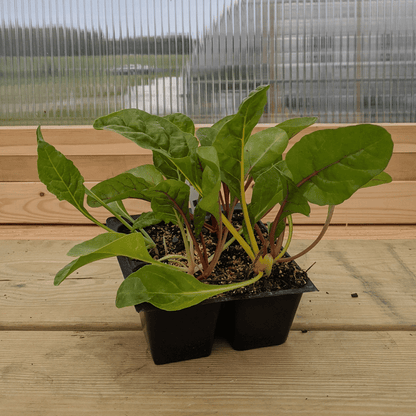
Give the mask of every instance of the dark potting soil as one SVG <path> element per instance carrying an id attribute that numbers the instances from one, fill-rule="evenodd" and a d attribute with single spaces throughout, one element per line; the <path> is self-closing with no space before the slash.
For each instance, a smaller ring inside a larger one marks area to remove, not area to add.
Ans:
<path id="1" fill-rule="evenodd" d="M 274 265 L 270 277 L 263 276 L 260 280 L 253 284 L 218 296 L 227 296 L 247 294 L 254 294 L 285 289 L 301 288 L 309 281 L 306 272 L 302 270 L 293 262 L 278 263 Z M 211 284 L 228 284 L 243 281 L 254 277 L 254 273 L 252 270 L 252 263 L 242 247 L 237 242 L 233 242 L 222 254 L 213 272 L 208 278 L 202 281 Z M 180 254 L 185 255 L 185 250 L 179 227 L 172 224 L 161 223 L 157 225 L 148 227 L 145 229 L 156 244 L 156 250 L 154 249 L 149 253 L 156 259 L 161 258 L 169 254 Z M 214 253 L 216 245 L 217 238 L 216 234 L 211 232 L 204 228 L 203 233 L 209 256 Z M 240 214 L 235 214 L 234 219 L 234 224 L 238 224 L 241 221 Z"/>

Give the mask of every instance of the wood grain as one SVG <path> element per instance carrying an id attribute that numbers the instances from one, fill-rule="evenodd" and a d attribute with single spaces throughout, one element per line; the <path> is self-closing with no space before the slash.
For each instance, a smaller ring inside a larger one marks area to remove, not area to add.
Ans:
<path id="1" fill-rule="evenodd" d="M 152 163 L 151 151 L 139 147 L 125 138 L 113 132 L 105 131 L 96 131 L 92 127 L 72 126 L 50 126 L 42 128 L 45 139 L 56 147 L 75 163 L 87 181 L 100 181 L 116 175 L 135 166 Z M 35 127 L 17 128 L 0 128 L 0 181 L 38 181 L 36 162 L 37 160 Z M 416 163 L 416 128 L 413 124 L 402 125 L 388 124 L 383 126 L 389 130 L 395 143 L 395 151 L 387 171 L 397 181 L 409 180 L 416 181 L 416 171 L 412 168 Z M 322 129 L 334 128 L 343 125 L 331 124 L 317 124 L 298 134 L 290 143 L 288 149 L 302 137 L 306 134 Z M 271 126 L 267 124 L 257 126 L 255 132 Z"/>
<path id="2" fill-rule="evenodd" d="M 340 330 L 377 330 L 398 328 L 416 331 L 416 287 L 414 283 L 416 274 L 416 240 L 383 240 L 379 241 L 357 240 L 327 240 L 321 242 L 314 250 L 298 260 L 300 266 L 306 269 L 316 262 L 308 273 L 320 292 L 303 295 L 293 329 Z M 47 329 L 111 330 L 118 329 L 137 329 L 140 324 L 139 317 L 133 308 L 117 309 L 114 304 L 117 289 L 123 280 L 116 259 L 108 259 L 85 266 L 69 277 L 58 287 L 53 286 L 53 276 L 73 259 L 65 255 L 76 241 L 16 241 L 0 241 L 0 330 L 13 329 Z M 290 252 L 296 254 L 310 244 L 310 240 L 296 240 L 291 243 Z M 357 293 L 359 298 L 352 298 L 350 293 Z"/>
<path id="3" fill-rule="evenodd" d="M 381 186 L 359 190 L 351 199 L 336 207 L 332 223 L 337 224 L 416 224 L 416 182 L 405 182 L 395 182 Z M 0 182 L 0 224 L 89 224 L 88 220 L 66 201 L 58 201 L 54 195 L 50 194 L 42 183 L 36 182 L 24 182 L 14 183 Z M 295 224 L 323 224 L 327 214 L 327 207 L 313 206 L 310 217 L 294 215 Z M 126 201 L 126 208 L 132 213 L 139 213 L 149 210 L 149 203 L 137 200 Z M 90 210 L 100 221 L 104 221 L 109 216 L 106 210 L 99 208 Z M 276 209 L 265 217 L 265 221 L 272 221 L 276 213 Z M 91 188 L 95 183 L 87 181 L 86 186 Z"/>
<path id="4" fill-rule="evenodd" d="M 139 147 L 131 142 L 105 144 L 69 144 L 59 145 L 55 147 L 69 159 L 72 160 L 87 181 L 102 181 L 137 166 L 152 163 L 152 155 L 151 151 Z M 27 146 L 18 145 L 1 148 L 0 158 L 1 162 L 0 181 L 30 181 L 28 182 L 39 181 L 37 171 L 37 154 L 35 145 Z M 416 180 L 416 171 L 411 167 L 416 165 L 416 144 L 396 144 L 392 158 L 386 170 L 392 176 L 393 180 Z M 288 150 L 292 147 L 294 142 L 290 143 Z"/>
<path id="5" fill-rule="evenodd" d="M 101 228 L 95 225 L 57 225 L 16 224 L 14 225 L 0 225 L 0 240 L 63 240 L 78 241 L 92 238 L 103 232 Z M 323 238 L 329 240 L 358 240 L 362 239 L 366 240 L 399 239 L 416 239 L 416 225 L 398 225 L 394 224 L 386 225 L 338 225 L 332 224 L 328 229 Z M 295 230 L 293 239 L 315 239 L 320 232 L 322 226 L 318 225 L 301 225 L 297 224 Z"/>
<path id="6" fill-rule="evenodd" d="M 67 144 L 69 143 L 82 145 L 99 143 L 106 144 L 127 142 L 125 138 L 118 134 L 110 131 L 100 131 L 96 130 L 91 126 L 74 126 L 42 126 L 42 134 L 47 141 L 54 145 Z M 0 126 L 0 147 L 20 145 L 25 146 L 31 146 L 36 140 L 36 130 L 37 126 Z M 414 144 L 416 141 L 416 127 L 415 123 L 376 123 L 385 128 L 392 136 L 395 143 L 401 143 Z M 342 127 L 352 124 L 340 124 L 338 123 L 328 124 L 317 123 L 312 126 L 299 133 L 293 140 L 297 140 L 306 135 L 318 130 Z M 254 128 L 253 133 L 266 129 L 276 124 L 260 123 Z M 212 124 L 196 124 L 196 129 L 203 127 L 208 127 Z"/>
<path id="7" fill-rule="evenodd" d="M 27 415 L 138 415 L 143 416 L 216 415 L 287 415 L 358 416 L 379 415 L 396 416 L 413 415 L 416 404 L 416 362 L 413 357 L 416 346 L 416 333 L 412 332 L 304 332 L 292 331 L 287 342 L 281 346 L 241 352 L 234 351 L 223 341 L 216 342 L 211 356 L 203 359 L 161 366 L 156 366 L 151 362 L 143 334 L 139 332 L 41 332 L 1 331 L 0 336 L 0 402 L 3 414 L 16 416 Z"/>

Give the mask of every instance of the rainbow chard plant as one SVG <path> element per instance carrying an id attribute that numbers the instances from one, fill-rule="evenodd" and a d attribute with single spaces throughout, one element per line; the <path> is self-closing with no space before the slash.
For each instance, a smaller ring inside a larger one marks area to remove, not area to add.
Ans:
<path id="1" fill-rule="evenodd" d="M 91 189 L 85 187 L 83 178 L 74 164 L 43 139 L 41 129 L 37 130 L 39 178 L 55 196 L 69 202 L 84 215 L 108 232 L 73 247 L 67 255 L 77 257 L 56 274 L 54 284 L 58 285 L 78 268 L 95 261 L 114 256 L 124 256 L 148 263 L 124 280 L 117 293 L 116 306 L 123 307 L 147 302 L 162 310 L 172 311 L 190 307 L 218 294 L 251 284 L 270 275 L 275 264 L 290 261 L 308 252 L 322 237 L 330 222 L 335 206 L 350 198 L 358 189 L 390 182 L 392 178 L 384 171 L 392 155 L 393 143 L 387 131 L 376 125 L 360 125 L 313 132 L 294 144 L 283 159 L 283 155 L 292 137 L 315 122 L 316 118 L 292 119 L 254 134 L 253 130 L 263 113 L 267 100 L 268 86 L 260 86 L 241 103 L 237 114 L 225 117 L 208 128 L 201 128 L 195 133 L 195 126 L 190 117 L 177 113 L 162 118 L 136 109 L 122 110 L 97 119 L 94 124 L 94 129 L 114 131 L 153 153 L 153 164 L 137 167 L 98 184 Z M 302 252 L 289 257 L 285 256 L 292 238 L 293 228 L 292 214 L 310 215 L 310 203 L 328 207 L 327 220 L 315 242 Z M 233 241 L 239 243 L 250 259 L 251 277 L 245 281 L 223 285 L 206 284 L 206 279 L 214 272 L 221 255 Z M 145 229 L 161 222 L 177 224 L 181 232 L 186 254 L 170 254 L 156 260 L 152 254 L 156 246 Z M 89 207 L 104 207 L 129 230 L 128 234 L 115 232 L 99 222 L 85 206 L 85 196 Z M 144 213 L 134 220 L 126 210 L 123 201 L 128 198 L 142 199 L 151 202 L 151 212 Z M 277 215 L 268 226 L 268 238 L 260 232 L 258 222 L 276 206 Z M 216 234 L 217 244 L 214 253 L 208 253 L 204 239 L 203 227 Z M 241 228 L 232 224 L 232 217 L 237 204 L 240 208 L 244 219 Z M 190 187 L 197 192 L 196 206 L 190 211 Z M 250 201 L 247 194 L 250 187 L 252 191 Z"/>

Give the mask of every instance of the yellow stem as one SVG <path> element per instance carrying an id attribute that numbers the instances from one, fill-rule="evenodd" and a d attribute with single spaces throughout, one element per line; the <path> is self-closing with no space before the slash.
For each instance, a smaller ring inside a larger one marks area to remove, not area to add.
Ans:
<path id="1" fill-rule="evenodd" d="M 241 235 L 238 232 L 228 220 L 226 216 L 222 213 L 221 216 L 223 223 L 227 228 L 233 236 L 239 243 L 243 248 L 252 260 L 254 261 L 255 257 L 256 257 L 253 252 L 251 248 Z"/>
<path id="2" fill-rule="evenodd" d="M 240 172 L 240 203 L 243 211 L 243 215 L 245 220 L 250 241 L 252 247 L 256 256 L 259 250 L 255 237 L 253 228 L 251 225 L 246 201 L 245 197 L 244 168 L 244 132 L 245 126 L 243 130 L 241 151 Z"/>
<path id="3" fill-rule="evenodd" d="M 292 217 L 290 214 L 288 217 L 289 233 L 287 241 L 284 247 L 277 257 L 274 259 L 274 263 L 281 258 L 282 258 L 285 253 L 286 253 L 289 246 L 291 242 L 293 233 L 293 222 Z"/>

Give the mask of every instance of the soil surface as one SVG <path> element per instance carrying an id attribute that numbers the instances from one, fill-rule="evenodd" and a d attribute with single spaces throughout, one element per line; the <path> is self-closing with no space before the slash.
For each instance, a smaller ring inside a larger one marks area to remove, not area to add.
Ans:
<path id="1" fill-rule="evenodd" d="M 298 265 L 293 262 L 279 263 L 274 265 L 270 276 L 264 276 L 256 283 L 218 296 L 225 296 L 247 294 L 255 294 L 283 289 L 301 288 L 309 281 L 306 272 L 300 269 Z M 240 245 L 235 242 L 223 252 L 212 274 L 208 278 L 202 281 L 211 284 L 228 284 L 247 280 L 253 277 L 252 264 L 248 256 Z M 185 255 L 183 240 L 179 229 L 176 225 L 161 223 L 160 224 L 145 228 L 146 231 L 157 245 L 157 250 L 153 250 L 149 253 L 156 259 L 169 254 L 180 254 Z M 209 256 L 214 253 L 216 245 L 217 238 L 216 234 L 211 232 L 204 228 L 203 231 L 205 241 Z M 238 224 L 241 220 L 238 214 L 234 216 L 234 225 Z"/>

